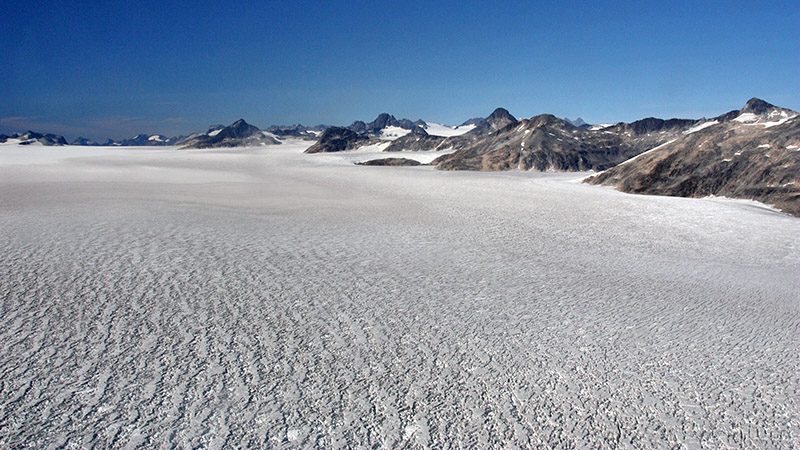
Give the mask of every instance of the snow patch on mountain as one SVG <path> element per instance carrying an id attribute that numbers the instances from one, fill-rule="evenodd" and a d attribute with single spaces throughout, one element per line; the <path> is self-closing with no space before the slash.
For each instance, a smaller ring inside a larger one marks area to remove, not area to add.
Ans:
<path id="1" fill-rule="evenodd" d="M 395 140 L 411 132 L 411 130 L 402 128 L 397 126 L 390 125 L 382 129 L 379 138 L 383 140 Z"/>
<path id="2" fill-rule="evenodd" d="M 453 127 L 431 122 L 426 122 L 427 126 L 423 127 L 428 134 L 434 136 L 449 137 L 462 135 L 472 130 L 477 126 L 473 123 Z"/>
<path id="3" fill-rule="evenodd" d="M 775 110 L 766 115 L 760 115 L 748 112 L 743 113 L 732 120 L 747 125 L 760 125 L 766 128 L 777 126 L 782 124 L 797 117 L 797 114 L 791 114 L 784 110 Z"/>
<path id="4" fill-rule="evenodd" d="M 707 122 L 704 122 L 693 127 L 685 131 L 684 134 L 691 134 L 699 131 L 719 123 L 719 121 L 715 120 Z"/>
<path id="5" fill-rule="evenodd" d="M 648 150 L 633 157 L 619 164 L 620 166 L 626 164 L 627 164 L 637 159 L 642 156 L 658 150 L 676 141 L 678 139 L 673 139 L 666 142 Z"/>

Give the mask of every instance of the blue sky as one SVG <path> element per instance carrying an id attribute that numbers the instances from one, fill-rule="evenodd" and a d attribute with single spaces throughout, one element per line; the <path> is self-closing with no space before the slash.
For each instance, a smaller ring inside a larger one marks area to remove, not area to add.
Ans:
<path id="1" fill-rule="evenodd" d="M 488 114 L 499 105 L 521 118 L 547 112 L 597 123 L 635 120 L 645 117 L 707 117 L 740 107 L 752 96 L 794 109 L 800 109 L 800 2 L 661 2 L 460 2 L 295 1 L 273 2 L 166 1 L 112 2 L 26 1 L 6 0 L 0 18 L 0 132 L 37 130 L 98 139 L 127 137 L 138 132 L 186 133 L 242 117 L 261 127 L 276 123 L 345 124 L 357 119 L 370 119 L 384 111 L 403 117 L 450 123 Z"/>

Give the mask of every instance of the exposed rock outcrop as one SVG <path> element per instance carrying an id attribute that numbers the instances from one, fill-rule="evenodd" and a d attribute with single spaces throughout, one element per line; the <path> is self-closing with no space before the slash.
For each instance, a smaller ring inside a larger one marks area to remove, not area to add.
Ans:
<path id="1" fill-rule="evenodd" d="M 370 166 L 418 166 L 423 164 L 413 159 L 403 158 L 383 158 L 381 159 L 375 159 L 357 163 L 357 165 Z"/>

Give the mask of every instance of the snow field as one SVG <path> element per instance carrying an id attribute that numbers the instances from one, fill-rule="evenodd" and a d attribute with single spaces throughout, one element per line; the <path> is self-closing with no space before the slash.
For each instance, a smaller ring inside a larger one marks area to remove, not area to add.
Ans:
<path id="1" fill-rule="evenodd" d="M 303 155 L 304 142 L 245 150 L 106 149 L 4 147 L 0 152 L 0 308 L 0 447 L 96 446 L 269 447 L 435 446 L 660 447 L 792 447 L 800 438 L 800 220 L 743 202 L 638 196 L 572 182 L 583 174 L 485 173 L 441 172 L 428 167 L 359 167 L 344 155 Z"/>

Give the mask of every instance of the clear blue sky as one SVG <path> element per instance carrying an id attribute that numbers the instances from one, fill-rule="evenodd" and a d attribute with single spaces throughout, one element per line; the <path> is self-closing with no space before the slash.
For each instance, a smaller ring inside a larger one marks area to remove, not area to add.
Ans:
<path id="1" fill-rule="evenodd" d="M 98 139 L 127 137 L 138 132 L 186 133 L 242 117 L 260 127 L 275 123 L 346 124 L 355 119 L 370 119 L 384 110 L 400 117 L 452 123 L 487 114 L 502 105 L 521 118 L 547 112 L 597 123 L 635 120 L 647 116 L 707 117 L 740 107 L 753 95 L 782 106 L 800 110 L 800 1 L 650 2 L 469 2 L 288 1 L 277 2 L 179 1 L 92 2 L 4 0 L 0 24 L 0 131 L 38 130 Z"/>

